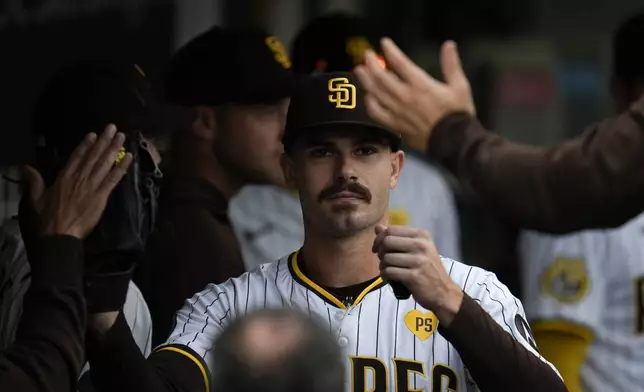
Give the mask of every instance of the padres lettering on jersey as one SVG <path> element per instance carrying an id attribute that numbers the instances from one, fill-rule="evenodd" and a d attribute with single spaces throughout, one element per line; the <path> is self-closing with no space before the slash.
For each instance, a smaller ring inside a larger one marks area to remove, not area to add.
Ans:
<path id="1" fill-rule="evenodd" d="M 562 236 L 555 236 L 533 232 L 523 233 L 520 244 L 526 310 L 535 331 L 563 331 L 584 338 L 590 344 L 581 374 L 581 379 L 587 392 L 641 390 L 644 383 L 644 311 L 643 307 L 644 299 L 644 213 L 615 230 L 589 230 Z"/>
<path id="2" fill-rule="evenodd" d="M 437 331 L 439 322 L 434 314 L 419 306 L 412 298 L 401 301 L 396 299 L 390 286 L 378 279 L 361 293 L 348 307 L 303 274 L 298 266 L 296 253 L 273 263 L 263 265 L 257 270 L 219 285 L 211 285 L 188 301 L 182 310 L 178 312 L 176 326 L 165 347 L 181 353 L 181 346 L 187 346 L 200 356 L 195 362 L 204 369 L 218 359 L 212 357 L 213 342 L 231 320 L 256 309 L 288 307 L 300 310 L 328 326 L 347 356 L 347 392 L 373 392 L 422 390 L 429 391 L 478 391 L 455 348 Z M 492 273 L 448 259 L 443 259 L 444 266 L 452 278 L 509 333 L 535 355 L 540 356 L 528 341 L 529 333 L 517 319 L 523 320 L 524 314 L 521 304 Z"/>

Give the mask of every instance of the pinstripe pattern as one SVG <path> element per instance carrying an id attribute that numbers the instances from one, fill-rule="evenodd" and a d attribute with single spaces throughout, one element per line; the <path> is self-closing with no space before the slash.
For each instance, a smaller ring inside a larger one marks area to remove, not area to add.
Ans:
<path id="1" fill-rule="evenodd" d="M 644 333 L 638 333 L 636 328 L 638 316 L 644 314 L 638 310 L 638 290 L 635 281 L 644 278 L 644 213 L 619 228 L 611 230 L 589 230 L 558 237 L 528 231 L 522 235 L 519 248 L 522 262 L 522 278 L 525 289 L 525 305 L 528 316 L 535 328 L 565 329 L 580 334 L 591 332 L 594 337 L 587 354 L 581 380 L 585 391 L 629 391 L 641 390 L 644 383 Z M 576 259 L 583 260 L 589 283 L 587 292 L 580 298 L 564 303 L 552 295 L 540 276 L 550 276 L 545 273 L 555 267 L 555 258 Z"/>
<path id="2" fill-rule="evenodd" d="M 379 358 L 388 368 L 389 390 L 396 390 L 394 375 L 394 358 L 401 363 L 417 360 L 423 363 L 426 372 L 430 372 L 434 364 L 441 364 L 454 370 L 460 386 L 466 386 L 466 371 L 457 352 L 435 329 L 431 337 L 422 340 L 414 329 L 415 318 L 409 324 L 405 322 L 406 317 L 413 311 L 428 313 L 412 299 L 397 301 L 389 285 L 377 285 L 356 304 L 346 309 L 342 309 L 333 304 L 303 280 L 293 275 L 295 270 L 289 268 L 289 260 L 284 258 L 277 262 L 263 265 L 255 271 L 230 280 L 221 285 L 211 285 L 188 301 L 185 306 L 177 315 L 177 326 L 168 343 L 189 345 L 208 365 L 212 360 L 211 355 L 214 342 L 221 331 L 234 319 L 256 309 L 286 304 L 325 323 L 344 348 L 349 362 L 349 356 Z M 535 354 L 538 355 L 517 332 L 514 320 L 516 313 L 523 314 L 520 303 L 494 275 L 476 267 L 467 266 L 449 259 L 444 259 L 443 263 L 451 278 L 488 311 L 499 325 Z M 431 375 L 409 373 L 409 388 L 431 390 Z M 373 378 L 367 378 L 365 388 L 373 389 Z M 352 369 L 347 361 L 347 380 L 355 379 L 349 373 Z M 347 385 L 347 391 L 351 390 L 351 385 Z"/>

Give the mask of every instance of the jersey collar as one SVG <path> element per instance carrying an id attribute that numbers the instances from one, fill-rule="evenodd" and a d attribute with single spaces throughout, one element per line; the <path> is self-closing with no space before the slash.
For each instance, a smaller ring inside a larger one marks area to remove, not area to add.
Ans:
<path id="1" fill-rule="evenodd" d="M 346 310 L 348 307 L 329 292 L 314 282 L 302 272 L 298 265 L 298 257 L 300 249 L 289 256 L 289 269 L 294 280 L 313 292 L 326 302 L 338 308 Z M 380 277 L 367 287 L 360 293 L 349 307 L 356 306 L 367 294 L 380 288 L 386 284 L 381 277 Z"/>

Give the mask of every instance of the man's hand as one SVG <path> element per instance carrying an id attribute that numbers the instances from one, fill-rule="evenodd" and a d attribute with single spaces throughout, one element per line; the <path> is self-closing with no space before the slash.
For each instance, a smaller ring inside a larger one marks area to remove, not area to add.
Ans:
<path id="1" fill-rule="evenodd" d="M 365 54 L 366 64 L 358 67 L 356 72 L 366 92 L 365 105 L 370 115 L 384 127 L 400 133 L 412 148 L 425 151 L 433 129 L 438 122 L 447 115 L 456 112 L 466 112 L 475 116 L 475 110 L 469 82 L 463 71 L 455 42 L 446 41 L 441 48 L 440 61 L 445 83 L 433 78 L 409 59 L 396 45 L 391 39 L 383 38 L 381 45 L 388 69 L 383 69 L 375 53 L 369 51 Z"/>
<path id="2" fill-rule="evenodd" d="M 429 233 L 423 230 L 402 226 L 389 226 L 377 225 L 376 230 L 376 237 L 373 247 L 373 251 L 378 254 L 381 261 L 380 267 L 383 278 L 401 283 L 409 289 L 417 303 L 433 312 L 444 326 L 448 326 L 460 308 L 463 297 L 463 293 L 459 286 L 454 283 L 445 270 Z"/>
<path id="3" fill-rule="evenodd" d="M 98 222 L 105 208 L 109 195 L 125 174 L 132 160 L 132 155 L 127 153 L 116 166 L 115 161 L 125 139 L 123 133 L 117 133 L 114 125 L 109 125 L 98 139 L 95 133 L 89 133 L 73 152 L 51 188 L 45 189 L 44 182 L 38 171 L 28 165 L 24 171 L 28 195 L 28 203 L 38 222 L 40 235 L 68 235 L 83 239 L 91 232 Z"/>

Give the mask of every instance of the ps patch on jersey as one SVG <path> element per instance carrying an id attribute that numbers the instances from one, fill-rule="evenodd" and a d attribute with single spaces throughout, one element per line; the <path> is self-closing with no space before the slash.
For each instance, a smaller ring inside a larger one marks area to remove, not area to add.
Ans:
<path id="1" fill-rule="evenodd" d="M 541 278 L 542 291 L 558 301 L 564 303 L 576 303 L 585 297 L 589 289 L 590 281 L 585 262 L 582 258 L 575 258 L 557 257 L 544 273 Z"/>
<path id="2" fill-rule="evenodd" d="M 438 325 L 438 318 L 431 312 L 424 313 L 419 310 L 412 310 L 406 314 L 404 320 L 407 327 L 417 338 L 423 341 L 433 335 Z"/>

